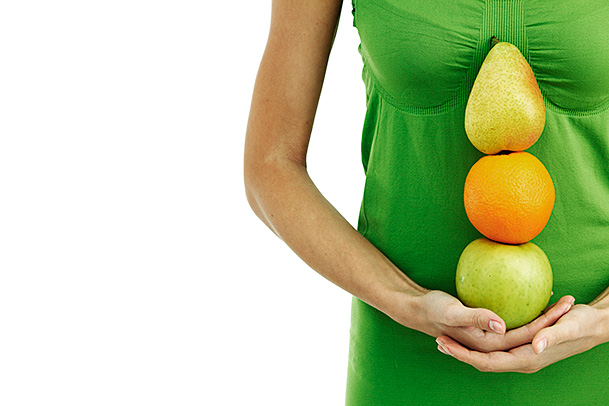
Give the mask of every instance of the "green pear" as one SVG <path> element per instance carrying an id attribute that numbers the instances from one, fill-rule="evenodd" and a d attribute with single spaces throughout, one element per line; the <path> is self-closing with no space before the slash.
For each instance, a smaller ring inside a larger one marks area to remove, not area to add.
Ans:
<path id="1" fill-rule="evenodd" d="M 477 149 L 486 154 L 494 154 L 504 151 L 522 151 L 533 145 L 540 137 L 544 127 L 546 114 L 544 102 L 540 89 L 530 66 L 517 47 L 507 42 L 500 42 L 493 36 L 494 45 L 483 62 L 476 78 L 467 103 L 465 114 L 465 128 L 468 138 Z"/>

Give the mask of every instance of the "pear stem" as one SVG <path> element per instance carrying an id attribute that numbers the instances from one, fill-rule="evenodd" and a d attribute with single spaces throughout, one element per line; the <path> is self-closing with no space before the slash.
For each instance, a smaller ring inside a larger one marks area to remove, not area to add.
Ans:
<path id="1" fill-rule="evenodd" d="M 494 35 L 491 39 L 491 46 L 495 46 L 496 45 L 500 42 L 498 38 L 495 36 Z"/>

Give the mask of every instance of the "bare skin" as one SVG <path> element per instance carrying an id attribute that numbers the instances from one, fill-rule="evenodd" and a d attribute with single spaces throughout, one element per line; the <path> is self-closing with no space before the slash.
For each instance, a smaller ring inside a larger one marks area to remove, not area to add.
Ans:
<path id="1" fill-rule="evenodd" d="M 609 287 L 589 304 L 576 304 L 572 309 L 557 320 L 555 324 L 542 329 L 536 333 L 530 343 L 526 343 L 507 350 L 486 352 L 469 349 L 461 343 L 446 335 L 437 339 L 439 350 L 473 366 L 481 371 L 496 372 L 513 372 L 534 373 L 549 365 L 569 357 L 586 351 L 598 345 L 609 342 Z"/>
<path id="2" fill-rule="evenodd" d="M 247 197 L 252 209 L 263 222 L 312 268 L 327 279 L 405 326 L 438 338 L 457 356 L 462 350 L 485 354 L 527 346 L 542 332 L 560 325 L 556 322 L 571 309 L 573 297 L 565 296 L 529 325 L 506 332 L 504 321 L 490 310 L 467 308 L 456 298 L 446 293 L 419 286 L 385 257 L 382 253 L 351 226 L 318 190 L 307 173 L 306 156 L 314 118 L 342 4 L 342 0 L 313 0 L 305 2 L 290 0 L 274 0 L 269 37 L 256 80 L 246 135 L 244 166 L 244 175 Z M 475 360 L 463 355 L 462 360 L 474 364 Z M 606 311 L 602 322 L 607 325 Z"/>

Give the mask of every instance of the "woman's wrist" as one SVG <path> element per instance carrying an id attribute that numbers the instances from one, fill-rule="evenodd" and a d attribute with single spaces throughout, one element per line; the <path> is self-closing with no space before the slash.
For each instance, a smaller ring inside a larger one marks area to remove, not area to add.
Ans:
<path id="1" fill-rule="evenodd" d="M 603 343 L 605 343 L 609 342 L 609 307 L 605 307 L 605 308 L 601 310 L 604 312 L 604 315 L 602 323 L 603 327 L 602 330 L 603 332 L 602 337 Z"/>
<path id="2" fill-rule="evenodd" d="M 599 318 L 599 328 L 600 344 L 609 342 L 609 303 L 605 303 L 605 301 L 592 305 L 592 307 L 596 309 L 599 313 L 600 317 Z"/>
<path id="3" fill-rule="evenodd" d="M 382 295 L 380 295 L 376 308 L 381 311 L 397 322 L 407 327 L 416 329 L 419 324 L 418 319 L 421 315 L 422 308 L 420 298 L 429 291 L 417 285 L 415 286 L 406 283 L 402 286 L 384 286 Z"/>
<path id="4" fill-rule="evenodd" d="M 600 294 L 597 298 L 592 301 L 589 305 L 599 312 L 599 327 L 600 343 L 605 343 L 609 342 L 609 288 L 608 288 Z"/>

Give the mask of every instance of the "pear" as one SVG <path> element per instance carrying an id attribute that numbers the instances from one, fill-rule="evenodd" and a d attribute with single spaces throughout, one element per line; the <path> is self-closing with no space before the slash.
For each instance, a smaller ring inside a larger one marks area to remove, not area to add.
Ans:
<path id="1" fill-rule="evenodd" d="M 533 145 L 540 137 L 544 127 L 546 114 L 543 97 L 531 67 L 516 46 L 507 42 L 501 42 L 493 36 L 493 46 L 483 62 L 475 81 L 468 100 L 465 113 L 465 128 L 468 138 L 477 149 L 486 154 L 494 154 L 504 151 L 523 151 Z"/>

